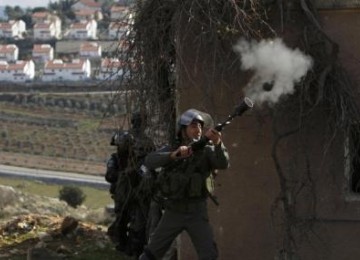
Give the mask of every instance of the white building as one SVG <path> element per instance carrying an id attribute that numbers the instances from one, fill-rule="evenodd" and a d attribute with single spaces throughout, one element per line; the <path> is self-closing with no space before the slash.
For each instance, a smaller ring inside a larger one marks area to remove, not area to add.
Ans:
<path id="1" fill-rule="evenodd" d="M 9 21 L 0 23 L 0 38 L 22 38 L 23 33 L 27 32 L 26 31 L 26 26 L 24 21 L 20 20 L 16 21 L 12 20 Z"/>
<path id="2" fill-rule="evenodd" d="M 122 76 L 124 72 L 123 68 L 124 64 L 120 60 L 115 58 L 111 59 L 107 58 L 103 58 L 105 59 L 102 59 L 100 67 L 99 72 L 96 78 L 99 80 L 115 80 Z"/>
<path id="3" fill-rule="evenodd" d="M 0 45 L 0 60 L 10 62 L 15 62 L 17 59 L 18 61 L 19 49 L 15 44 L 14 44 L 10 44 L 6 45 Z"/>
<path id="4" fill-rule="evenodd" d="M 32 14 L 32 20 L 34 24 L 34 31 L 37 26 L 37 25 L 42 24 L 52 23 L 53 25 L 49 26 L 52 28 L 50 28 L 51 32 L 45 32 L 41 33 L 40 31 L 34 32 L 34 36 L 38 39 L 42 39 L 46 34 L 50 35 L 47 37 L 52 37 L 58 39 L 62 38 L 61 37 L 61 20 L 58 16 L 45 11 L 43 12 L 36 12 Z"/>
<path id="5" fill-rule="evenodd" d="M 74 5 L 73 4 L 71 8 L 74 12 L 77 11 L 82 10 L 86 10 L 101 11 L 101 3 L 96 2 L 92 0 L 79 0 Z"/>
<path id="6" fill-rule="evenodd" d="M 74 12 L 77 21 L 85 21 L 95 19 L 93 20 L 99 21 L 103 19 L 103 17 L 102 12 L 98 11 L 83 9 L 85 10 L 79 10 Z"/>
<path id="7" fill-rule="evenodd" d="M 109 24 L 108 33 L 108 37 L 111 39 L 120 39 L 126 35 L 129 31 L 129 26 L 127 23 L 121 22 L 112 22 Z"/>
<path id="8" fill-rule="evenodd" d="M 57 17 L 53 17 L 52 21 L 48 20 L 47 20 L 43 22 L 36 23 L 33 28 L 34 38 L 35 39 L 45 40 L 54 39 L 60 39 L 61 37 L 61 20 Z"/>
<path id="9" fill-rule="evenodd" d="M 78 59 L 73 61 L 70 63 L 65 63 L 61 60 L 54 60 L 46 62 L 44 68 L 42 78 L 43 81 L 81 81 L 85 80 L 90 79 L 91 75 L 91 65 L 89 59 Z"/>
<path id="10" fill-rule="evenodd" d="M 94 19 L 89 21 L 83 21 L 76 23 L 70 25 L 69 31 L 67 35 L 67 38 L 72 39 L 86 40 L 87 39 L 96 39 L 97 37 L 97 23 Z"/>
<path id="11" fill-rule="evenodd" d="M 95 58 L 101 58 L 102 52 L 102 48 L 100 44 L 96 42 L 83 42 L 85 43 L 81 43 L 79 53 L 80 57 L 85 58 L 90 58 L 88 59 Z"/>
<path id="12" fill-rule="evenodd" d="M 0 61 L 0 80 L 2 81 L 21 82 L 25 82 L 31 80 L 33 80 L 35 75 L 35 66 L 33 61 L 32 60 L 28 61 L 20 60 L 13 63 L 8 63 L 5 61 Z"/>
<path id="13" fill-rule="evenodd" d="M 33 27 L 34 39 L 47 40 L 55 38 L 56 31 L 55 26 L 55 24 L 48 21 L 45 22 L 37 23 Z"/>
<path id="14" fill-rule="evenodd" d="M 41 62 L 44 62 L 55 59 L 54 58 L 54 49 L 51 45 L 47 44 L 34 44 L 32 52 L 32 56 L 33 60 Z"/>

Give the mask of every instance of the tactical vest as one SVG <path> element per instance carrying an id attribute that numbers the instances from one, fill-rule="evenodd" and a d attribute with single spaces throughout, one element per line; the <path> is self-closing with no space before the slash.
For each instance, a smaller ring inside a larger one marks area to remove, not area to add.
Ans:
<path id="1" fill-rule="evenodd" d="M 202 198 L 207 198 L 208 192 L 206 185 L 206 181 L 209 176 L 209 173 L 203 171 L 199 166 L 199 161 L 204 159 L 204 155 L 202 151 L 199 151 L 188 158 L 176 161 L 170 165 L 163 168 L 160 172 L 157 178 L 157 182 L 159 189 L 164 197 L 173 200 L 188 200 Z"/>

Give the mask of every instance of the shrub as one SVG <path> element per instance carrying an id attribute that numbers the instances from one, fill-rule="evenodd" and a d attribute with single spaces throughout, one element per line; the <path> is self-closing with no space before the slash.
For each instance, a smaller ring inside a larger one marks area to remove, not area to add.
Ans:
<path id="1" fill-rule="evenodd" d="M 5 139 L 6 138 L 8 137 L 8 131 L 6 130 L 2 130 L 1 134 L 1 138 Z"/>
<path id="2" fill-rule="evenodd" d="M 64 186 L 60 189 L 59 194 L 59 199 L 64 201 L 70 206 L 74 208 L 75 208 L 80 205 L 85 201 L 86 196 L 82 190 L 78 187 L 72 186 Z"/>

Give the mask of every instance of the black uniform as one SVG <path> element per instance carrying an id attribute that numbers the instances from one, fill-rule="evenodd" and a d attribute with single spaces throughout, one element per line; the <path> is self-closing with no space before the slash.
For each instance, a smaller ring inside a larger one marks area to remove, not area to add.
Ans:
<path id="1" fill-rule="evenodd" d="M 114 200 L 116 219 L 108 229 L 108 234 L 111 239 L 116 245 L 117 250 L 121 251 L 129 255 L 138 255 L 142 252 L 143 248 L 146 243 L 146 224 L 149 205 L 150 201 L 146 201 L 143 197 L 139 196 L 138 185 L 142 177 L 140 173 L 140 169 L 145 157 L 148 152 L 153 151 L 155 147 L 151 139 L 144 134 L 143 129 L 139 123 L 133 115 L 132 122 L 133 127 L 130 131 L 118 132 L 113 136 L 111 144 L 117 146 L 117 153 L 112 154 L 107 163 L 107 169 L 105 179 L 111 184 L 110 189 L 110 194 Z"/>

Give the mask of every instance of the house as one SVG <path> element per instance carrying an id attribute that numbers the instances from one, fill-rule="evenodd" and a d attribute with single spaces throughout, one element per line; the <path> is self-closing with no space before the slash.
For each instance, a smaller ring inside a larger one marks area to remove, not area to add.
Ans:
<path id="1" fill-rule="evenodd" d="M 34 61 L 43 62 L 44 62 L 55 59 L 54 58 L 54 49 L 51 45 L 47 44 L 34 44 L 32 52 L 32 57 Z"/>
<path id="2" fill-rule="evenodd" d="M 98 11 L 101 12 L 101 3 L 96 2 L 92 0 L 79 0 L 74 5 L 73 4 L 71 8 L 75 13 L 75 11 L 84 10 Z"/>
<path id="3" fill-rule="evenodd" d="M 71 25 L 68 32 L 66 36 L 69 39 L 77 39 L 81 40 L 92 39 L 96 39 L 97 37 L 97 23 L 94 19 L 89 21 L 82 21 L 75 23 L 71 24 Z"/>
<path id="4" fill-rule="evenodd" d="M 48 40 L 56 38 L 56 31 L 55 24 L 49 21 L 45 21 L 45 22 L 36 23 L 33 28 L 34 39 L 41 40 Z"/>
<path id="5" fill-rule="evenodd" d="M 74 12 L 77 21 L 85 21 L 95 19 L 93 20 L 99 21 L 103 19 L 103 15 L 101 11 L 97 11 L 84 9 L 85 10 L 78 10 Z"/>
<path id="6" fill-rule="evenodd" d="M 19 48 L 14 44 L 9 44 L 5 45 L 0 45 L 0 59 L 1 61 L 14 62 L 19 59 L 18 58 L 19 52 Z"/>
<path id="7" fill-rule="evenodd" d="M 52 15 L 51 13 L 46 11 L 41 11 L 43 12 L 36 12 L 32 13 L 31 17 L 34 24 L 38 23 L 42 23 L 46 21 L 50 20 L 50 19 Z"/>
<path id="8" fill-rule="evenodd" d="M 102 48 L 100 44 L 96 42 L 83 42 L 85 43 L 81 43 L 80 47 L 79 56 L 83 58 L 87 58 L 91 59 L 96 58 L 101 58 L 102 52 Z"/>
<path id="9" fill-rule="evenodd" d="M 33 28 L 34 32 L 34 39 L 42 40 L 59 39 L 61 38 L 61 22 L 59 18 L 53 17 L 54 19 L 36 23 Z"/>
<path id="10" fill-rule="evenodd" d="M 110 9 L 110 19 L 114 21 L 119 20 L 121 21 L 126 19 L 128 18 L 130 13 L 129 11 L 129 7 L 125 6 L 117 5 L 113 5 Z"/>
<path id="11" fill-rule="evenodd" d="M 95 77 L 99 80 L 115 80 L 122 76 L 123 74 L 123 68 L 124 64 L 119 59 L 115 58 L 105 58 L 101 60 L 101 63 L 98 75 Z"/>
<path id="12" fill-rule="evenodd" d="M 27 61 L 21 60 L 19 60 L 14 63 L 8 63 L 5 61 L 0 61 L 0 81 L 8 81 L 20 83 L 21 82 L 25 83 L 25 82 L 33 80 L 35 75 L 35 66 L 33 61 L 31 60 Z"/>
<path id="13" fill-rule="evenodd" d="M 0 22 L 0 38 L 23 38 L 23 33 L 27 32 L 26 31 L 26 25 L 24 21 L 20 20 L 14 21 L 16 20 L 11 20 L 7 22 Z"/>
<path id="14" fill-rule="evenodd" d="M 43 20 L 39 19 L 39 21 L 34 24 L 33 29 L 34 39 L 44 40 L 55 39 L 59 39 L 62 37 L 61 24 L 61 20 L 58 16 L 54 15 L 48 15 Z M 42 14 L 44 13 L 39 13 Z"/>
<path id="15" fill-rule="evenodd" d="M 41 32 L 40 28 L 36 33 L 36 39 L 50 39 L 48 38 L 44 38 L 46 34 L 50 35 L 52 35 L 48 37 L 53 37 L 57 39 L 61 39 L 61 19 L 56 15 L 52 14 L 49 12 L 43 11 L 45 12 L 36 12 L 32 14 L 32 20 L 34 24 L 34 31 L 36 26 L 42 28 L 47 27 L 43 25 L 46 24 L 51 24 L 48 29 L 44 29 L 47 30 L 51 30 L 47 32 Z M 35 36 L 35 31 L 34 34 Z"/>
<path id="16" fill-rule="evenodd" d="M 91 65 L 89 59 L 77 59 L 65 64 L 62 60 L 52 60 L 45 63 L 42 77 L 42 81 L 46 82 L 53 81 L 81 81 L 90 79 L 91 73 Z"/>
<path id="17" fill-rule="evenodd" d="M 120 39 L 126 35 L 129 31 L 129 26 L 127 23 L 123 22 L 112 22 L 109 24 L 108 31 L 108 35 L 109 39 Z"/>

